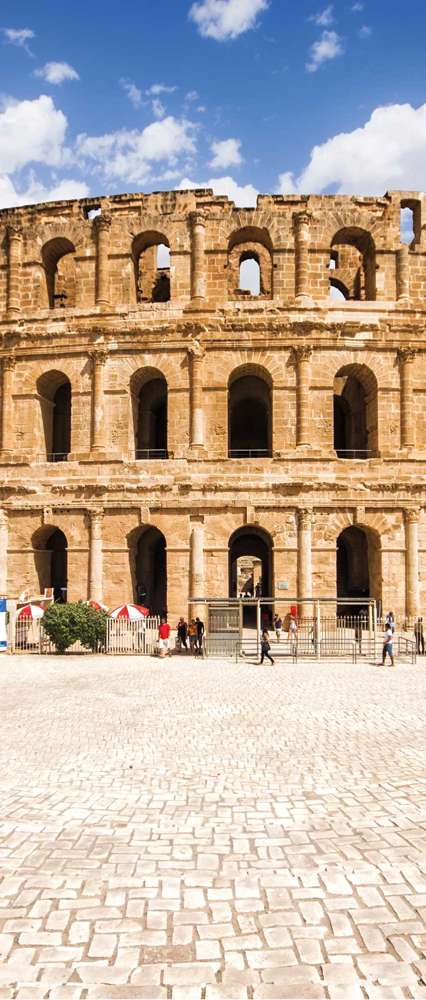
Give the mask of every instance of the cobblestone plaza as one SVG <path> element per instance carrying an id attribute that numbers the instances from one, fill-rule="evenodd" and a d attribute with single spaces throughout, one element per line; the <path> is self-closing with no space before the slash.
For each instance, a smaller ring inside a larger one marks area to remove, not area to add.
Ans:
<path id="1" fill-rule="evenodd" d="M 138 658 L 21 657 L 3 659 L 0 677 L 2 716 L 0 735 L 1 792 L 0 855 L 3 878 L 0 887 L 0 1000 L 127 998 L 210 1000 L 217 998 L 402 998 L 426 997 L 426 793 L 425 683 L 422 664 L 383 670 L 370 665 L 316 664 L 265 668 L 214 661 L 173 660 L 166 663 Z"/>

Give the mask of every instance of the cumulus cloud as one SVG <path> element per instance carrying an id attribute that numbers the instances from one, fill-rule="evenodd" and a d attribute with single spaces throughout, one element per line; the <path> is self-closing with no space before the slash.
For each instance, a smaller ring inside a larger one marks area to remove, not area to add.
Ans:
<path id="1" fill-rule="evenodd" d="M 9 28 L 3 28 L 2 32 L 8 42 L 24 49 L 29 55 L 33 55 L 28 45 L 29 40 L 35 37 L 35 33 L 31 29 L 25 28 L 21 29 Z"/>
<path id="2" fill-rule="evenodd" d="M 76 154 L 80 162 L 88 163 L 106 178 L 119 178 L 125 181 L 143 185 L 149 181 L 153 165 L 163 162 L 166 167 L 171 168 L 178 164 L 180 159 L 191 155 L 196 151 L 194 135 L 196 125 L 185 119 L 176 119 L 171 115 L 159 121 L 151 123 L 142 130 L 121 130 L 99 136 L 78 135 L 76 145 Z"/>
<path id="3" fill-rule="evenodd" d="M 141 104 L 142 100 L 142 93 L 140 89 L 131 81 L 122 77 L 119 82 L 122 88 L 126 94 L 130 102 L 136 110 Z"/>
<path id="4" fill-rule="evenodd" d="M 11 99 L 4 99 L 0 106 L 0 173 L 10 173 L 32 162 L 37 162 L 52 166 L 60 165 L 64 157 L 63 145 L 67 126 L 67 120 L 64 114 L 56 108 L 50 96 L 42 95 L 34 100 L 15 101 Z"/>
<path id="5" fill-rule="evenodd" d="M 338 134 L 313 148 L 307 165 L 297 177 L 288 171 L 279 176 L 279 189 L 281 193 L 319 193 L 331 189 L 339 193 L 382 194 L 388 189 L 423 190 L 426 176 L 426 103 L 416 108 L 408 104 L 395 104 L 376 108 L 367 122 L 361 127 L 349 132 Z"/>
<path id="6" fill-rule="evenodd" d="M 241 144 L 240 140 L 233 138 L 220 141 L 214 141 L 211 145 L 211 150 L 214 155 L 209 165 L 214 169 L 223 169 L 232 166 L 239 166 L 242 162 L 242 157 L 240 151 Z"/>
<path id="7" fill-rule="evenodd" d="M 327 27 L 331 25 L 334 21 L 333 10 L 333 5 L 331 4 L 325 8 L 310 17 L 309 20 L 313 22 L 317 25 L 321 27 Z"/>
<path id="8" fill-rule="evenodd" d="M 235 38 L 246 31 L 255 27 L 258 16 L 261 12 L 266 10 L 269 5 L 268 0 L 202 0 L 202 2 L 193 3 L 189 12 L 189 17 L 197 26 L 200 35 L 222 41 Z"/>
<path id="9" fill-rule="evenodd" d="M 314 42 L 310 50 L 310 57 L 305 69 L 311 74 L 317 71 L 323 63 L 331 60 L 343 54 L 344 51 L 341 37 L 334 30 L 330 31 L 324 30 L 320 39 Z"/>
<path id="10" fill-rule="evenodd" d="M 152 102 L 152 111 L 155 118 L 160 119 L 164 118 L 166 112 L 166 108 L 162 101 L 158 98 L 154 98 Z"/>
<path id="11" fill-rule="evenodd" d="M 65 62 L 48 62 L 42 67 L 35 71 L 35 76 L 42 78 L 52 85 L 58 85 L 67 80 L 79 80 L 79 75 L 77 72 L 72 66 Z"/>
<path id="12" fill-rule="evenodd" d="M 48 188 L 38 180 L 32 173 L 26 186 L 17 189 L 11 178 L 6 175 L 0 175 L 0 209 L 43 202 L 88 197 L 89 189 L 87 183 L 71 179 L 64 179 Z"/>
<path id="13" fill-rule="evenodd" d="M 158 96 L 162 94 L 175 92 L 177 88 L 175 85 L 166 85 L 162 83 L 154 83 L 144 92 L 148 96 Z"/>
<path id="14" fill-rule="evenodd" d="M 234 201 L 237 206 L 242 207 L 255 207 L 258 193 L 258 191 L 250 184 L 240 186 L 231 176 L 225 176 L 208 179 L 202 182 L 195 182 L 186 177 L 183 178 L 177 188 L 183 190 L 202 188 L 212 188 L 216 195 L 227 195 L 230 200 Z"/>

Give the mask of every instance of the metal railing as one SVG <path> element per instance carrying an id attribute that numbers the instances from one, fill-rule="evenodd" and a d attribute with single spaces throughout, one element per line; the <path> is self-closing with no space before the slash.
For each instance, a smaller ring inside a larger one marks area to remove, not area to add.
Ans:
<path id="1" fill-rule="evenodd" d="M 263 449 L 256 448 L 252 449 L 229 449 L 228 454 L 228 458 L 259 458 L 272 457 L 270 449 Z"/>
<path id="2" fill-rule="evenodd" d="M 160 619 L 156 616 L 149 616 L 143 620 L 131 621 L 127 619 L 107 619 L 107 624 L 105 644 L 100 644 L 96 652 L 104 652 L 110 654 L 130 654 L 153 655 L 157 652 L 158 642 L 158 630 Z M 55 647 L 43 627 L 43 619 L 22 619 L 16 618 L 12 635 L 13 624 L 9 623 L 9 646 L 12 651 L 23 653 L 55 653 Z M 84 646 L 77 640 L 67 651 L 71 653 L 90 653 L 89 649 Z"/>
<path id="3" fill-rule="evenodd" d="M 148 448 L 146 449 L 136 449 L 135 454 L 135 460 L 141 460 L 166 459 L 168 458 L 168 449 L 154 449 Z"/>
<path id="4" fill-rule="evenodd" d="M 416 664 L 416 645 L 415 641 L 404 636 L 398 635 L 397 638 L 397 655 L 398 659 L 407 658 L 412 664 Z"/>

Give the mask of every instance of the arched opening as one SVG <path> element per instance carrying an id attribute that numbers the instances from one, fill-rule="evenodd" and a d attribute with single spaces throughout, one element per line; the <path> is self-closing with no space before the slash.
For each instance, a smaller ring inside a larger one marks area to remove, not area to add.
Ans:
<path id="1" fill-rule="evenodd" d="M 34 533 L 33 542 L 35 565 L 39 583 L 39 591 L 41 595 L 48 589 L 52 590 L 55 601 L 65 603 L 67 599 L 68 571 L 67 542 L 65 534 L 59 529 L 54 526 L 45 526 Z"/>
<path id="2" fill-rule="evenodd" d="M 357 227 L 345 227 L 338 231 L 333 238 L 331 246 L 331 259 L 329 264 L 330 276 L 330 286 L 341 291 L 344 297 L 350 300 L 376 300 L 376 258 L 374 241 L 367 231 Z M 339 249 L 337 253 L 334 249 L 337 245 Z"/>
<path id="3" fill-rule="evenodd" d="M 133 412 L 135 448 L 135 459 L 163 459 L 168 457 L 167 442 L 167 382 L 163 375 L 154 369 L 147 369 L 136 373 L 132 378 L 131 389 Z"/>
<path id="4" fill-rule="evenodd" d="M 132 246 L 132 254 L 135 279 L 136 299 L 137 303 L 152 302 L 165 302 L 170 300 L 170 248 L 167 239 L 163 234 L 153 231 L 138 234 L 134 239 Z"/>
<path id="5" fill-rule="evenodd" d="M 71 414 L 72 402 L 71 385 L 67 376 L 58 371 L 51 371 L 44 374 L 38 379 L 37 387 L 41 408 L 47 460 L 51 462 L 66 461 L 71 450 Z"/>
<path id="6" fill-rule="evenodd" d="M 401 242 L 407 244 L 414 249 L 416 245 L 421 239 L 421 202 L 417 199 L 402 199 L 400 205 L 400 236 Z"/>
<path id="7" fill-rule="evenodd" d="M 346 286 L 342 282 L 337 279 L 330 277 L 330 299 L 333 301 L 338 301 L 342 302 L 346 301 L 349 297 L 349 292 Z"/>
<path id="8" fill-rule="evenodd" d="M 229 597 L 238 597 L 242 595 L 248 597 L 271 597 L 273 590 L 273 574 L 272 539 L 267 532 L 256 526 L 248 525 L 234 531 L 229 540 Z M 243 624 L 247 626 L 254 627 L 256 623 L 256 610 L 254 606 L 244 607 Z"/>
<path id="9" fill-rule="evenodd" d="M 230 298 L 251 297 L 272 298 L 273 290 L 272 243 L 267 230 L 252 226 L 247 226 L 233 233 L 230 238 L 228 246 L 228 293 Z"/>
<path id="10" fill-rule="evenodd" d="M 48 303 L 51 309 L 75 306 L 76 279 L 75 272 L 75 247 L 71 241 L 64 237 L 58 237 L 48 241 L 42 248 L 42 258 L 46 279 Z"/>
<path id="11" fill-rule="evenodd" d="M 337 540 L 337 562 L 336 566 L 337 598 L 354 598 L 367 600 L 372 597 L 377 601 L 381 601 L 381 554 L 380 539 L 377 533 L 371 529 L 355 526 L 351 526 L 343 530 Z M 338 614 L 353 615 L 359 615 L 362 607 L 358 604 L 350 605 L 342 605 L 338 606 Z"/>
<path id="12" fill-rule="evenodd" d="M 129 547 L 134 597 L 135 602 L 149 608 L 151 615 L 160 615 L 167 614 L 167 566 L 166 543 L 164 535 L 156 527 L 146 526 L 131 533 L 129 537 Z"/>
<path id="13" fill-rule="evenodd" d="M 367 459 L 378 455 L 378 412 L 377 381 L 373 372 L 364 365 L 353 364 L 341 368 L 335 376 L 333 385 L 334 391 L 333 407 L 334 411 L 334 448 L 339 458 L 350 459 Z"/>
<path id="14" fill-rule="evenodd" d="M 234 372 L 230 379 L 228 393 L 228 455 L 232 458 L 259 458 L 271 456 L 272 452 L 272 405 L 270 381 L 266 377 L 266 373 L 259 374 L 257 369 L 253 370 L 249 365 L 242 370 Z"/>

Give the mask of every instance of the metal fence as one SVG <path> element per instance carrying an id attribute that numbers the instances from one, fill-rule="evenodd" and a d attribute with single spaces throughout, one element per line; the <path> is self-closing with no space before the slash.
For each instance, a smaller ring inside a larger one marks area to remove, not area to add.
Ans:
<path id="1" fill-rule="evenodd" d="M 125 619 L 107 619 L 107 626 L 105 644 L 99 647 L 97 652 L 104 652 L 110 654 L 129 654 L 152 655 L 156 654 L 158 643 L 158 630 L 160 619 L 156 616 L 150 616 L 142 621 L 132 621 Z M 55 653 L 55 647 L 44 630 L 42 618 L 34 620 L 17 618 L 9 622 L 9 648 L 13 651 L 23 653 Z M 67 650 L 71 653 L 86 653 L 91 652 L 78 641 Z"/>

